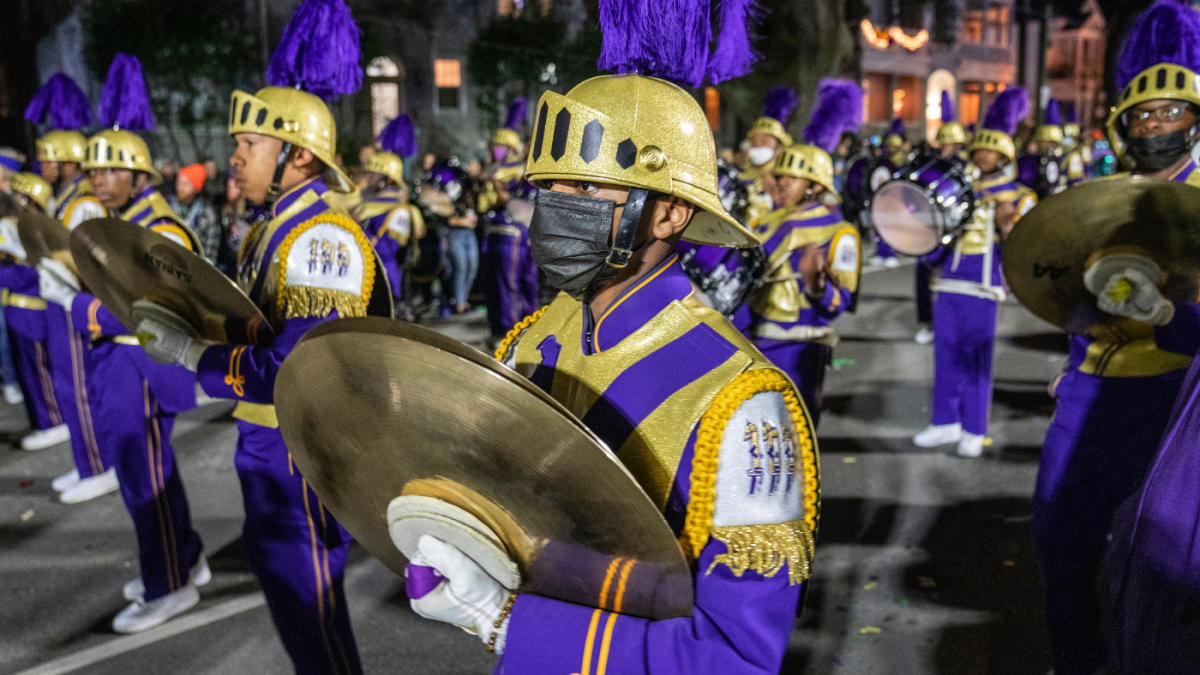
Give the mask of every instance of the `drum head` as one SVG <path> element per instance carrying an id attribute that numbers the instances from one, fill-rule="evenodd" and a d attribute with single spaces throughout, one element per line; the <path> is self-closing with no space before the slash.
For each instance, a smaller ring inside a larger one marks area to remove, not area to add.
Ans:
<path id="1" fill-rule="evenodd" d="M 878 235 L 882 239 L 899 253 L 915 256 L 927 254 L 937 247 L 945 230 L 943 215 L 931 200 L 926 190 L 920 185 L 907 180 L 894 180 L 884 184 L 877 192 L 871 204 L 871 216 Z"/>

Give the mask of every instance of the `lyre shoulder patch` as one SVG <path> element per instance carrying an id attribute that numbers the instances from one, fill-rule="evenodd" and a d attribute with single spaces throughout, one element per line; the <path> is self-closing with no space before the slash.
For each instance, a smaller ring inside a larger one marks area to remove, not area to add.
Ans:
<path id="1" fill-rule="evenodd" d="M 287 305 L 286 318 L 301 316 L 324 316 L 336 308 L 341 317 L 365 315 L 374 283 L 375 257 L 370 242 L 357 224 L 347 216 L 328 211 L 296 226 L 280 245 L 281 273 L 279 303 Z"/>
<path id="2" fill-rule="evenodd" d="M 804 517 L 804 474 L 800 440 L 790 412 L 780 391 L 769 391 L 756 394 L 741 404 L 730 419 L 722 439 L 718 465 L 713 526 L 718 527 L 786 522 Z"/>
<path id="3" fill-rule="evenodd" d="M 852 274 L 857 274 L 859 269 L 859 251 L 857 235 L 853 232 L 845 232 L 835 240 L 830 259 L 831 270 Z"/>

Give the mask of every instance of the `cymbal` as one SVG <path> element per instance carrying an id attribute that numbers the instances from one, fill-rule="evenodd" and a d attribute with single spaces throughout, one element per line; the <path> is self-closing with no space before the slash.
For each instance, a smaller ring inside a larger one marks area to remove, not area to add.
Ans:
<path id="1" fill-rule="evenodd" d="M 403 576 L 406 560 L 393 543 L 388 527 L 388 506 L 397 496 L 435 497 L 465 511 L 492 529 L 520 570 L 520 591 L 588 606 L 613 609 L 620 575 L 620 612 L 655 620 L 690 615 L 693 603 L 691 574 L 683 553 L 660 511 L 610 450 L 573 415 L 526 379 L 460 342 L 413 324 L 369 317 L 326 322 L 308 331 L 284 363 L 276 381 L 275 402 L 280 428 L 296 466 L 331 512 L 361 544 L 393 571 Z"/>
<path id="2" fill-rule="evenodd" d="M 1152 257 L 1167 275 L 1162 291 L 1169 300 L 1195 302 L 1200 285 L 1200 189 L 1183 183 L 1133 176 L 1087 182 L 1045 199 L 1019 220 L 1001 249 L 1005 279 L 1018 299 L 1037 316 L 1069 332 L 1086 334 L 1101 326 L 1127 321 L 1099 311 L 1095 297 L 1084 285 L 1083 274 L 1092 255 L 1102 249 L 1121 246 L 1137 247 Z"/>
<path id="3" fill-rule="evenodd" d="M 51 257 L 54 253 L 69 250 L 70 230 L 59 221 L 49 216 L 26 209 L 18 216 L 18 231 L 22 244 L 27 254 L 27 260 L 35 262 L 47 257 Z"/>
<path id="4" fill-rule="evenodd" d="M 237 285 L 206 260 L 165 236 L 130 222 L 117 219 L 89 219 L 70 233 L 70 248 L 81 278 L 109 311 L 131 332 L 136 331 L 140 316 L 135 316 L 133 305 L 137 300 L 148 300 L 176 313 L 195 329 L 199 338 L 223 343 L 256 344 L 269 342 L 273 335 L 271 328 L 259 309 Z"/>

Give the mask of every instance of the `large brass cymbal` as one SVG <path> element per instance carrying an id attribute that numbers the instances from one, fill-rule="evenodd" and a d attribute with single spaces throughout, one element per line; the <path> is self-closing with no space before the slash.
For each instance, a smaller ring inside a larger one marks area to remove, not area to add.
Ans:
<path id="1" fill-rule="evenodd" d="M 269 342 L 272 338 L 272 330 L 260 310 L 237 285 L 206 260 L 167 237 L 151 230 L 123 220 L 107 218 L 85 221 L 70 233 L 70 248 L 81 278 L 109 311 L 131 332 L 135 332 L 140 317 L 136 317 L 133 306 L 137 300 L 148 300 L 175 312 L 194 328 L 199 338 L 223 343 L 256 344 Z"/>
<path id="2" fill-rule="evenodd" d="M 1099 250 L 1114 247 L 1133 247 L 1146 253 L 1160 265 L 1167 277 L 1161 289 L 1168 299 L 1195 302 L 1200 284 L 1200 189 L 1183 183 L 1134 176 L 1094 181 L 1079 185 L 1046 199 L 1020 219 L 1003 246 L 1003 267 L 1006 280 L 1017 298 L 1037 316 L 1069 332 L 1087 334 L 1097 327 L 1127 321 L 1101 312 L 1096 306 L 1096 297 L 1084 287 L 1083 276 L 1090 258 Z"/>
<path id="3" fill-rule="evenodd" d="M 682 551 L 661 513 L 615 456 L 576 418 L 526 379 L 457 341 L 413 324 L 370 317 L 329 321 L 309 331 L 285 361 L 276 380 L 275 403 L 281 431 L 297 467 L 336 518 L 376 557 L 401 576 L 406 562 L 393 543 L 388 530 L 387 509 L 394 497 L 412 495 L 437 498 L 463 509 L 494 531 L 520 569 L 521 591 L 584 605 L 612 609 L 620 587 L 620 612 L 655 619 L 690 615 L 693 602 L 691 576 Z"/>
<path id="4" fill-rule="evenodd" d="M 49 216 L 35 212 L 31 209 L 25 209 L 18 218 L 18 232 L 28 260 L 35 262 L 47 257 L 57 257 L 52 254 L 69 250 L 69 243 L 70 231 L 59 221 Z"/>

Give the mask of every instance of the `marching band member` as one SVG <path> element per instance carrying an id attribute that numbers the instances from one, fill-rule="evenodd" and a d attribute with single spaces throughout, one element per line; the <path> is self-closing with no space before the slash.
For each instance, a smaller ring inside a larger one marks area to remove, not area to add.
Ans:
<path id="1" fill-rule="evenodd" d="M 1067 106 L 1066 120 L 1063 124 L 1063 152 L 1060 162 L 1060 174 L 1064 176 L 1067 188 L 1091 179 L 1092 175 L 1091 167 L 1093 160 L 1091 149 L 1080 136 L 1081 132 L 1075 105 L 1072 103 Z"/>
<path id="2" fill-rule="evenodd" d="M 176 414 L 196 407 L 194 377 L 182 368 L 153 363 L 115 317 L 94 297 L 81 291 L 69 269 L 58 260 L 45 259 L 39 263 L 42 297 L 69 310 L 72 324 L 90 331 L 94 372 L 92 392 L 97 398 L 97 435 L 113 468 L 104 474 L 112 476 L 112 486 L 119 480 L 122 497 L 134 523 L 139 549 L 140 577 L 125 584 L 124 597 L 132 602 L 113 619 L 113 629 L 121 634 L 145 631 L 194 606 L 200 600 L 197 588 L 210 578 L 199 535 L 192 526 L 189 507 L 170 440 Z M 89 138 L 83 166 L 101 204 L 121 218 L 158 232 L 200 254 L 197 238 L 171 210 L 165 198 L 154 188 L 162 179 L 154 168 L 146 142 L 133 131 L 153 129 L 154 121 L 139 62 L 133 56 L 118 53 L 110 67 L 100 106 L 100 123 L 109 128 Z M 62 492 L 63 501 L 95 480 L 94 476 Z"/>
<path id="3" fill-rule="evenodd" d="M 1043 122 L 1034 128 L 1033 139 L 1037 152 L 1024 154 L 1017 162 L 1017 181 L 1036 192 L 1039 199 L 1061 192 L 1067 187 L 1067 180 L 1061 169 L 1064 158 L 1062 149 L 1064 138 L 1059 102 L 1051 98 L 1046 108 Z"/>
<path id="4" fill-rule="evenodd" d="M 274 382 L 280 366 L 302 335 L 315 325 L 339 318 L 365 316 L 373 294 L 388 292 L 374 285 L 377 257 L 367 236 L 346 212 L 341 195 L 353 191 L 353 184 L 336 163 L 336 126 L 324 100 L 356 92 L 361 86 L 359 30 L 343 0 L 304 0 L 284 32 L 267 72 L 269 86 L 252 95 L 241 90 L 232 93 L 229 130 L 237 143 L 231 164 L 249 202 L 268 205 L 271 218 L 254 226 L 239 256 L 239 283 L 276 329 L 272 343 L 258 345 L 207 344 L 173 327 L 179 320 L 160 307 L 163 319 L 144 319 L 137 330 L 148 353 L 159 362 L 182 364 L 197 373 L 200 384 L 210 396 L 235 400 L 239 434 L 235 463 L 242 486 L 246 516 L 242 544 L 266 597 L 272 618 L 298 674 L 363 672 L 351 627 L 343 583 L 350 538 L 292 464 L 274 413 Z M 301 33 L 316 25 L 320 33 Z"/>
<path id="5" fill-rule="evenodd" d="M 1015 148 L 1012 136 L 1020 119 L 1028 112 L 1029 100 L 1024 88 L 1010 86 L 997 96 L 969 148 L 971 159 L 981 176 L 974 186 L 979 204 L 971 219 L 954 241 L 925 256 L 923 261 L 937 268 L 937 277 L 931 286 L 936 294 L 933 307 L 934 380 L 931 425 L 913 438 L 914 445 L 929 447 L 956 442 L 958 456 L 979 457 L 983 450 L 990 411 L 992 383 L 992 366 L 998 305 L 1006 297 L 1000 264 L 1000 238 L 1010 230 L 1016 219 L 1036 204 L 1036 195 L 1005 177 L 1004 164 L 1014 160 Z"/>
<path id="6" fill-rule="evenodd" d="M 11 181 L 13 176 L 20 172 L 25 162 L 25 156 L 14 149 L 9 147 L 0 147 L 0 192 L 11 192 Z"/>
<path id="7" fill-rule="evenodd" d="M 74 469 L 54 479 L 52 485 L 64 503 L 76 503 L 97 497 L 116 488 L 115 473 L 109 472 L 111 461 L 101 451 L 95 426 L 97 402 L 91 394 L 94 372 L 94 361 L 85 325 L 74 325 L 65 307 L 49 302 L 44 312 L 46 341 L 58 410 L 65 425 L 60 438 L 28 438 L 23 444 L 47 446 L 70 438 Z M 39 91 L 25 111 L 25 119 L 34 124 L 50 123 L 51 129 L 36 141 L 37 154 L 43 176 L 59 183 L 50 214 L 70 229 L 89 219 L 107 217 L 107 212 L 95 195 L 81 168 L 86 155 L 87 140 L 79 130 L 92 124 L 94 119 L 86 97 L 73 80 L 60 73 L 53 76 Z"/>
<path id="8" fill-rule="evenodd" d="M 411 119 L 403 113 L 391 121 L 381 132 L 377 141 L 382 150 L 371 155 L 365 167 L 370 176 L 369 183 L 379 187 L 374 196 L 354 209 L 354 216 L 373 245 L 383 264 L 389 284 L 394 306 L 399 307 L 406 300 L 402 267 L 410 240 L 415 241 L 424 236 L 425 227 L 419 209 L 408 203 L 408 190 L 404 175 L 404 158 L 416 155 L 417 147 Z"/>
<path id="9" fill-rule="evenodd" d="M 896 118 L 892 121 L 890 133 L 885 138 L 882 153 L 893 171 L 901 167 L 909 161 L 910 155 L 905 128 L 902 119 Z M 877 266 L 895 267 L 899 265 L 899 259 L 895 251 L 876 232 L 874 236 L 875 244 L 875 252 L 870 260 L 870 264 Z"/>
<path id="10" fill-rule="evenodd" d="M 1167 302 L 1158 289 L 1159 265 L 1136 251 L 1119 248 L 1097 251 L 1085 275 L 1086 287 L 1098 296 L 1098 308 L 1127 319 L 1114 326 L 1105 325 L 1087 335 L 1072 335 L 1066 370 L 1053 387 L 1058 404 L 1043 446 L 1034 498 L 1032 529 L 1043 580 L 1054 670 L 1059 675 L 1094 673 L 1104 662 L 1106 652 L 1101 622 L 1102 608 L 1095 581 L 1102 565 L 1115 509 L 1140 488 L 1163 435 L 1186 372 L 1200 346 L 1200 311 L 1195 304 Z M 1200 174 L 1189 152 L 1196 140 L 1200 96 L 1195 87 L 1200 71 L 1200 18 L 1187 4 L 1160 0 L 1142 15 L 1127 36 L 1115 75 L 1120 94 L 1107 125 L 1113 148 L 1136 173 L 1200 186 Z M 1144 672 L 1166 672 L 1149 666 Z M 1148 570 L 1141 584 L 1152 580 Z M 1153 631 L 1157 618 L 1145 630 Z"/>
<path id="11" fill-rule="evenodd" d="M 760 288 L 750 296 L 751 321 L 749 334 L 761 352 L 789 376 L 801 393 L 815 424 L 820 419 L 824 375 L 838 337 L 830 323 L 851 305 L 860 274 L 861 256 L 857 228 L 844 221 L 839 206 L 840 198 L 833 186 L 832 162 L 827 148 L 832 148 L 843 130 L 856 130 L 861 120 L 861 89 L 849 81 L 823 80 L 818 90 L 816 106 L 804 134 L 807 144 L 792 146 L 783 152 L 773 169 L 782 206 L 752 226 L 768 257 Z"/>
<path id="12" fill-rule="evenodd" d="M 968 142 L 966 131 L 962 124 L 956 120 L 955 108 L 949 90 L 942 90 L 940 103 L 942 123 L 935 134 L 935 144 L 941 157 L 949 159 L 964 159 L 963 154 Z"/>
<path id="13" fill-rule="evenodd" d="M 527 178 L 543 185 L 531 227 L 533 254 L 554 285 L 564 291 L 552 304 L 513 328 L 497 355 L 561 402 L 612 448 L 663 511 L 695 565 L 695 605 L 691 617 L 654 621 L 621 614 L 622 591 L 630 566 L 612 572 L 611 590 L 591 608 L 527 594 L 511 596 L 459 550 L 430 536 L 421 538 L 422 561 L 448 577 L 431 592 L 411 601 L 418 614 L 465 627 L 503 657 L 497 673 L 619 673 L 776 672 L 780 666 L 809 568 L 818 507 L 815 436 L 803 403 L 785 374 L 772 366 L 724 318 L 698 303 L 673 251 L 681 236 L 710 245 L 755 246 L 757 240 L 723 209 L 718 197 L 714 146 L 704 113 L 688 92 L 649 73 L 699 85 L 708 59 L 708 37 L 680 46 L 682 40 L 707 33 L 656 4 L 653 19 L 616 24 L 617 0 L 603 0 L 599 8 L 605 39 L 600 66 L 629 74 L 594 77 L 563 95 L 547 91 L 539 103 Z M 656 32 L 653 39 L 639 39 L 642 25 L 679 31 L 678 42 Z M 695 2 L 688 15 L 697 22 L 707 15 Z"/>
<path id="14" fill-rule="evenodd" d="M 750 146 L 747 152 L 749 166 L 743 167 L 739 178 L 746 187 L 748 195 L 746 213 L 739 215 L 742 222 L 753 223 L 776 208 L 774 201 L 776 185 L 772 171 L 775 161 L 784 150 L 793 144 L 792 136 L 786 131 L 788 117 L 797 105 L 797 97 L 792 89 L 785 87 L 772 87 L 763 100 L 763 115 L 757 119 L 747 135 Z"/>

